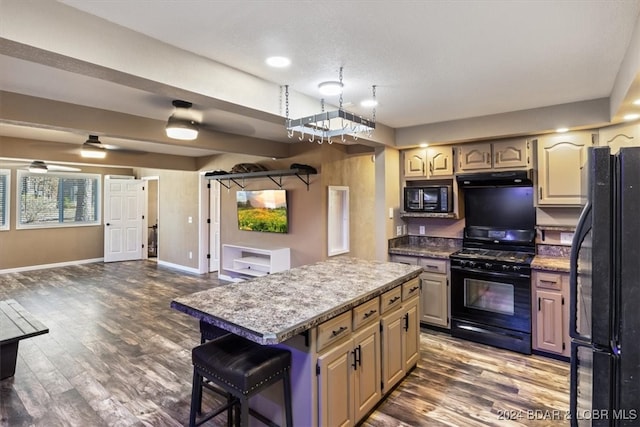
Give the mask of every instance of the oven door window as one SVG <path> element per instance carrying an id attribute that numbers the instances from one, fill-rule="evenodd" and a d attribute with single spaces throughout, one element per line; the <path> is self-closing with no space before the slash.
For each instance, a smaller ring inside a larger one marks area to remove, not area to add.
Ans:
<path id="1" fill-rule="evenodd" d="M 514 299 L 514 285 L 502 283 L 469 278 L 464 278 L 464 305 L 468 308 L 509 315 L 514 315 L 515 310 Z"/>

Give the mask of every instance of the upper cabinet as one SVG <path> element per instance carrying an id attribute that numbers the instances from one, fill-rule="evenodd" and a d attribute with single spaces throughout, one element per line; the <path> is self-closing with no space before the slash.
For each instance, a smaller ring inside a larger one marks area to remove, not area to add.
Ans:
<path id="1" fill-rule="evenodd" d="M 437 147 L 421 148 L 404 151 L 404 174 L 405 178 L 437 178 L 453 176 L 453 151 L 451 146 L 435 146 Z"/>
<path id="2" fill-rule="evenodd" d="M 640 122 L 632 124 L 627 123 L 619 125 L 611 126 L 599 129 L 599 145 L 604 146 L 610 146 L 612 154 L 614 154 L 618 152 L 621 147 L 640 146 Z"/>
<path id="3" fill-rule="evenodd" d="M 520 169 L 532 167 L 532 151 L 531 142 L 526 139 L 519 138 L 492 142 L 474 144 L 465 144 L 457 147 L 458 161 L 458 168 L 457 172 L 473 172 L 506 169 Z"/>
<path id="4" fill-rule="evenodd" d="M 593 144 L 593 136 L 591 132 L 585 131 L 577 131 L 568 133 L 547 135 L 538 138 L 538 200 L 538 205 L 579 205 L 581 201 L 581 167 L 585 164 L 587 155 L 587 148 Z"/>

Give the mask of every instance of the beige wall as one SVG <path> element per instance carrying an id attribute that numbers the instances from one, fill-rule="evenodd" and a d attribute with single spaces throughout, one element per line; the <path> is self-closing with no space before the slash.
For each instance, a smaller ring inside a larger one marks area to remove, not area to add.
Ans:
<path id="1" fill-rule="evenodd" d="M 158 260 L 194 269 L 198 269 L 199 229 L 200 218 L 199 213 L 199 172 L 162 170 L 141 168 L 135 170 L 137 178 L 150 177 L 157 177 L 159 206 L 158 219 Z M 192 257 L 188 258 L 191 251 Z M 191 223 L 187 220 L 191 217 Z"/>
<path id="2" fill-rule="evenodd" d="M 232 155 L 224 155 L 213 157 L 203 166 L 202 170 L 213 170 L 218 169 L 230 171 L 234 164 L 242 162 L 252 162 L 262 164 L 271 170 L 288 169 L 293 162 L 311 165 L 318 170 L 318 175 L 311 175 L 309 188 L 295 176 L 283 177 L 283 188 L 288 191 L 289 222 L 289 233 L 284 234 L 242 231 L 237 228 L 236 192 L 239 188 L 234 185 L 231 189 L 221 188 L 221 243 L 252 245 L 270 247 L 291 247 L 291 265 L 295 267 L 327 258 L 327 186 L 332 185 L 348 186 L 350 190 L 350 255 L 365 258 L 374 258 L 373 236 L 374 200 L 374 172 L 371 154 L 349 154 L 347 147 L 336 144 L 316 144 L 303 143 L 291 145 L 291 158 L 276 160 L 266 158 Z M 267 178 L 246 180 L 246 190 L 269 189 L 277 189 L 277 185 Z"/>
<path id="3" fill-rule="evenodd" d="M 4 167 L 11 170 L 10 203 L 10 229 L 6 231 L 0 231 L 0 270 L 94 259 L 103 257 L 104 251 L 104 229 L 103 225 L 73 227 L 30 229 L 16 229 L 16 189 L 17 177 L 16 168 Z M 120 175 L 133 175 L 133 170 L 122 168 L 102 168 L 81 166 L 82 172 L 89 173 Z"/>

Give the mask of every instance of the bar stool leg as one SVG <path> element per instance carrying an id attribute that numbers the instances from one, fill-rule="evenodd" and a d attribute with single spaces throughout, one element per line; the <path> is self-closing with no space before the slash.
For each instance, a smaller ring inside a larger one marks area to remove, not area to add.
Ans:
<path id="1" fill-rule="evenodd" d="M 248 427 L 249 423 L 249 406 L 248 402 L 249 402 L 248 398 L 245 394 L 240 400 L 240 426 L 243 427 Z"/>
<path id="2" fill-rule="evenodd" d="M 293 427 L 292 400 L 292 394 L 290 378 L 290 374 L 289 370 L 285 370 L 283 377 L 283 381 L 284 399 L 285 405 L 286 427 Z"/>
<path id="3" fill-rule="evenodd" d="M 194 427 L 196 423 L 196 414 L 201 410 L 202 390 L 202 378 L 194 368 L 192 391 L 191 404 L 189 426 Z"/>

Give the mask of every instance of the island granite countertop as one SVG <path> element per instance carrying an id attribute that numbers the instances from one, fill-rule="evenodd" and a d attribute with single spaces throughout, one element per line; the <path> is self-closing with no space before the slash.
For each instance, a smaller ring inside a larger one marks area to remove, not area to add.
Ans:
<path id="1" fill-rule="evenodd" d="M 332 259 L 245 281 L 222 286 L 180 297 L 171 302 L 171 307 L 253 341 L 263 345 L 280 343 L 381 294 L 419 275 L 423 269 L 419 266 L 388 262 L 370 261 L 346 257 L 337 257 Z"/>

